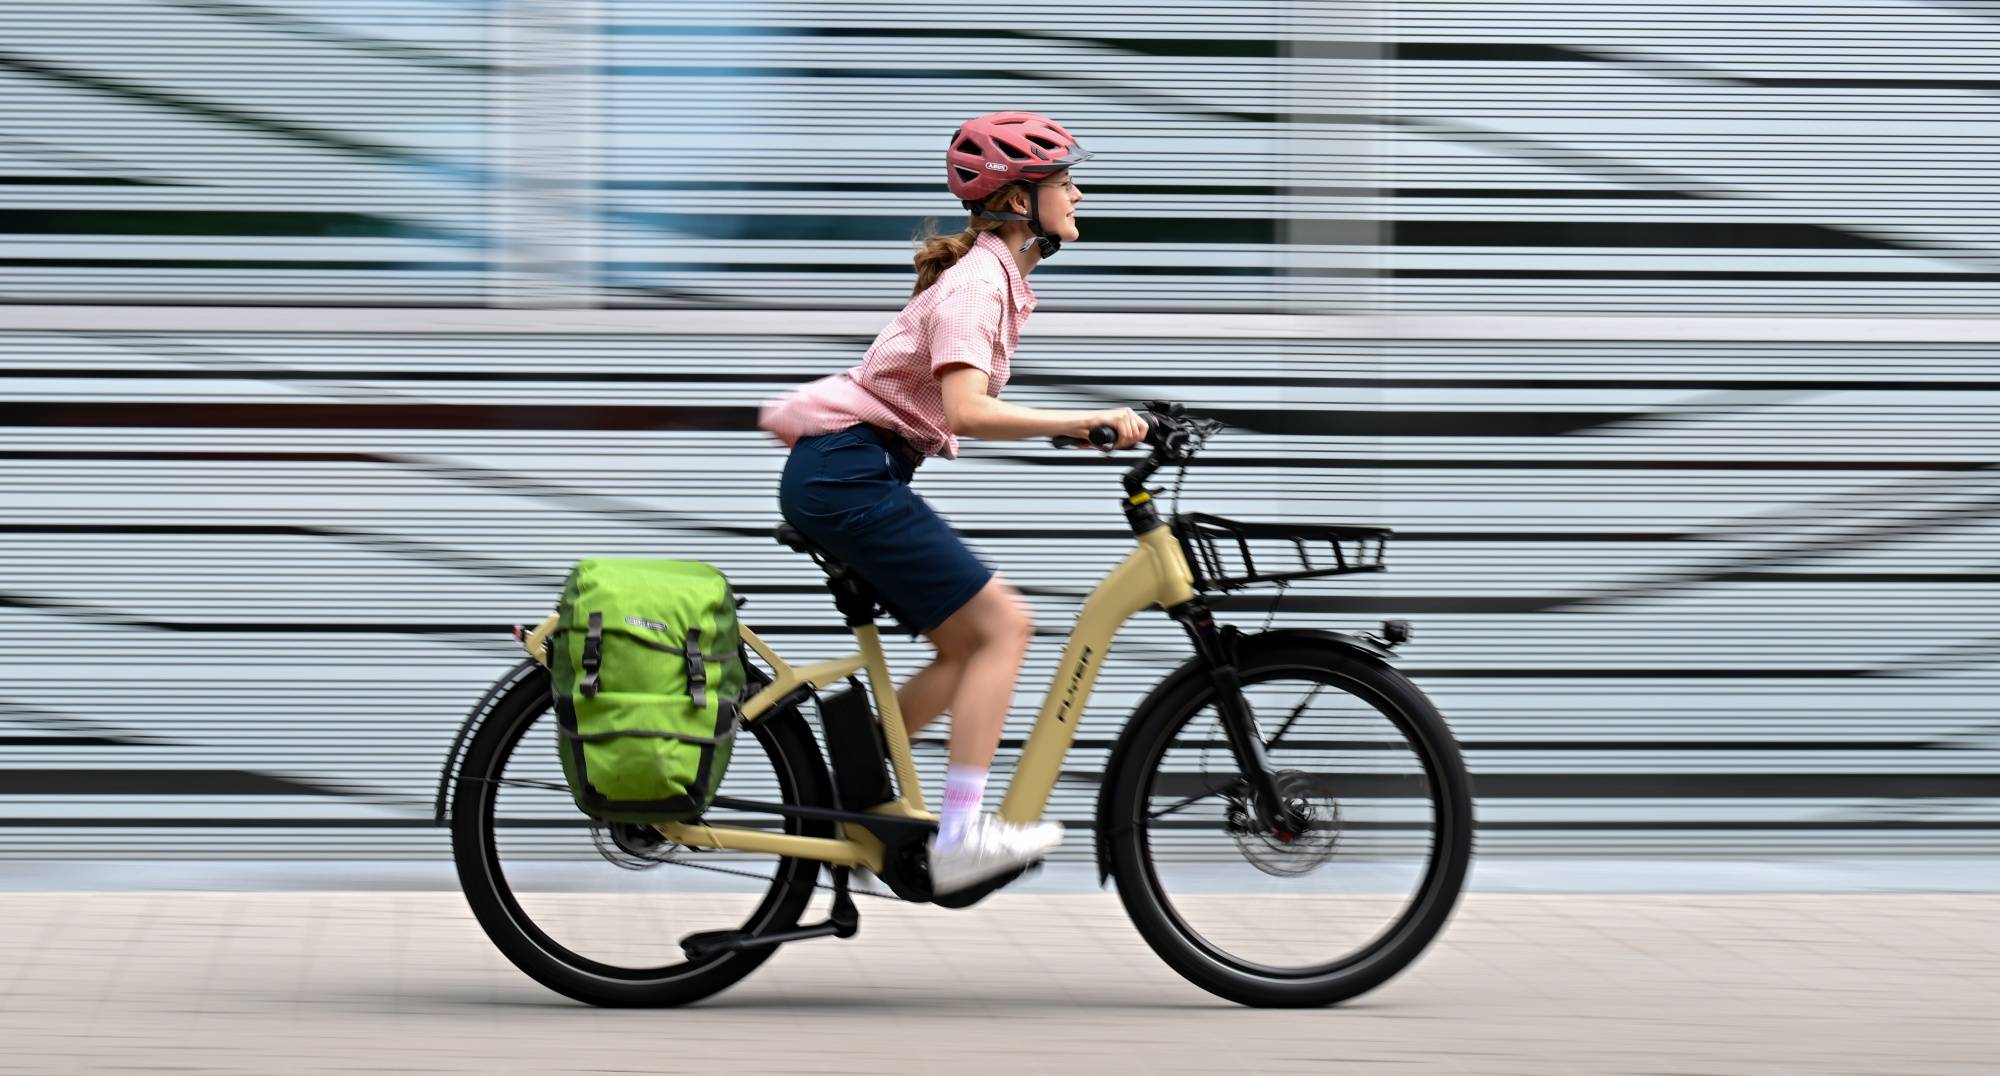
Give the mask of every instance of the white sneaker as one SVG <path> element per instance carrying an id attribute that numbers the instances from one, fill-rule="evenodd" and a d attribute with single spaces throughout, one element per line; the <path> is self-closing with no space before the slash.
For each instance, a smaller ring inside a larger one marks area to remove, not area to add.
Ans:
<path id="1" fill-rule="evenodd" d="M 933 893 L 946 893 L 958 890 L 1039 861 L 1063 842 L 1064 826 L 1054 822 L 1015 824 L 1004 821 L 994 814 L 979 814 L 968 823 L 958 845 L 949 851 L 939 852 L 932 837 L 929 854 L 931 880 Z"/>

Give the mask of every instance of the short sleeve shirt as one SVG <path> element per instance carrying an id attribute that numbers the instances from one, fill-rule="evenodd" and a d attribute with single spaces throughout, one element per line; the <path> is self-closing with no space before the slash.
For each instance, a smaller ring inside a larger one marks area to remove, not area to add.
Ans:
<path id="1" fill-rule="evenodd" d="M 988 374 L 988 394 L 997 397 L 1009 378 L 1011 358 L 1018 347 L 1021 328 L 1034 309 L 1035 297 L 1006 246 L 994 231 L 980 232 L 973 247 L 926 290 L 913 297 L 898 316 L 879 334 L 858 366 L 814 382 L 764 404 L 758 424 L 789 446 L 801 438 L 865 423 L 893 431 L 926 455 L 956 458 L 959 444 L 948 425 L 938 374 L 954 365 L 970 365 Z"/>

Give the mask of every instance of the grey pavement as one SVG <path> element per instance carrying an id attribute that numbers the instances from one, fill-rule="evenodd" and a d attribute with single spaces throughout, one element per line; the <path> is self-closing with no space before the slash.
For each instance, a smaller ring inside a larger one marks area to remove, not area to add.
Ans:
<path id="1" fill-rule="evenodd" d="M 682 1010 L 612 1011 L 584 1008 L 541 988 L 498 956 L 455 893 L 432 886 L 343 891 L 16 891 L 1 893 L 0 1073 L 211 1073 L 1150 1072 L 1983 1074 L 2000 1071 L 2000 894 L 1973 892 L 1472 892 L 1432 953 L 1388 986 L 1342 1007 L 1304 1012 L 1243 1010 L 1196 990 L 1159 962 L 1133 930 L 1113 894 L 1063 886 L 997 895 L 964 912 L 866 900 L 860 936 L 790 946 L 735 989 Z"/>

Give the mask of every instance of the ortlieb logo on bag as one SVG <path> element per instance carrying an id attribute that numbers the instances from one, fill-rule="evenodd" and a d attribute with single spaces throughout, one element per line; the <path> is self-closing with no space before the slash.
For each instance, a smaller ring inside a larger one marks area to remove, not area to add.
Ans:
<path id="1" fill-rule="evenodd" d="M 737 702 L 745 686 L 734 596 L 723 574 L 708 564 L 690 561 L 584 559 L 569 574 L 559 607 L 551 664 L 558 721 L 558 748 L 565 777 L 580 809 L 606 820 L 645 822 L 685 820 L 697 815 L 710 804 L 727 767 L 738 722 Z"/>

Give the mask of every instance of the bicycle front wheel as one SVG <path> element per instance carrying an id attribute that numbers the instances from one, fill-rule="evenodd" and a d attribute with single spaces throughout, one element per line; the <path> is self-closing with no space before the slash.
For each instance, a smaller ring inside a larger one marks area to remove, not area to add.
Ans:
<path id="1" fill-rule="evenodd" d="M 1454 739 L 1430 701 L 1400 673 L 1333 640 L 1294 632 L 1240 639 L 1237 656 L 1244 694 L 1282 794 L 1309 820 L 1299 832 L 1274 831 L 1261 822 L 1250 787 L 1237 768 L 1208 675 L 1184 677 L 1149 699 L 1133 719 L 1130 742 L 1109 777 L 1099 817 L 1122 902 L 1151 947 L 1186 979 L 1226 999 L 1257 1006 L 1319 1006 L 1342 1001 L 1378 986 L 1417 958 L 1447 921 L 1469 866 L 1472 837 L 1471 786 Z"/>

